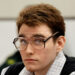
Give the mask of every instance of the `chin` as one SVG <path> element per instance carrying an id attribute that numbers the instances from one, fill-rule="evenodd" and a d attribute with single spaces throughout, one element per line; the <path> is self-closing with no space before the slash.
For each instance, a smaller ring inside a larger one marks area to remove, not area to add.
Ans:
<path id="1" fill-rule="evenodd" d="M 34 66 L 26 66 L 26 69 L 31 72 L 34 72 L 38 70 L 38 68 Z"/>
<path id="2" fill-rule="evenodd" d="M 33 72 L 37 70 L 33 68 L 31 68 L 29 66 L 29 68 L 26 67 L 27 70 L 31 72 Z"/>
<path id="3" fill-rule="evenodd" d="M 28 71 L 33 72 L 36 70 L 32 69 L 28 68 L 30 69 L 27 69 Z"/>

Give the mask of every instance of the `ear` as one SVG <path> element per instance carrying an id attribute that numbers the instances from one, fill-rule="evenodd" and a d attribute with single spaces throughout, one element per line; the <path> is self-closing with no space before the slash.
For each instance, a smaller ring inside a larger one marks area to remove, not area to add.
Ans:
<path id="1" fill-rule="evenodd" d="M 59 36 L 56 41 L 56 46 L 57 50 L 56 48 L 57 52 L 57 53 L 61 51 L 64 47 L 66 40 L 64 36 Z"/>

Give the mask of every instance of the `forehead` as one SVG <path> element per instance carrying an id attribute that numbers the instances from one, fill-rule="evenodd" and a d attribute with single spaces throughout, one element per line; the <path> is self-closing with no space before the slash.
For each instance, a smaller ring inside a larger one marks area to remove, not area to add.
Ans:
<path id="1" fill-rule="evenodd" d="M 38 34 L 47 36 L 51 34 L 51 30 L 48 26 L 44 24 L 33 27 L 30 27 L 25 24 L 23 24 L 20 29 L 19 32 L 19 36 L 21 34 L 29 36 Z"/>

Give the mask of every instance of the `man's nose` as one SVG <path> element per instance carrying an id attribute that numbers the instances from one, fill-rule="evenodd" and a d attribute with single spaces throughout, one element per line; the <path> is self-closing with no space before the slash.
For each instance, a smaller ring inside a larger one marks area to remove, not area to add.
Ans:
<path id="1" fill-rule="evenodd" d="M 28 44 L 28 45 L 25 51 L 26 51 L 26 54 L 33 54 L 34 52 L 33 48 L 32 48 L 31 44 Z"/>

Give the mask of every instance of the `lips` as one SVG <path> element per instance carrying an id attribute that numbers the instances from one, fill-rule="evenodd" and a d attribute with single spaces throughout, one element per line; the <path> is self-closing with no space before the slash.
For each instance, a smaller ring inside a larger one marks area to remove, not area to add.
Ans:
<path id="1" fill-rule="evenodd" d="M 25 59 L 25 61 L 36 61 L 38 60 L 32 59 Z"/>

